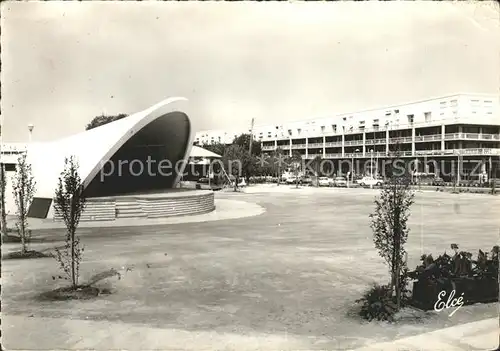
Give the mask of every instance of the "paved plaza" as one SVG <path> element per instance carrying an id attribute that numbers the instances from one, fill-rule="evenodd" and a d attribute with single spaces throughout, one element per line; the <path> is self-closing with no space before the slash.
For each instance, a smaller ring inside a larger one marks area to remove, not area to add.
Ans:
<path id="1" fill-rule="evenodd" d="M 186 223 L 154 223 L 146 226 L 84 227 L 79 230 L 85 249 L 81 270 L 83 281 L 96 273 L 113 268 L 120 271 L 122 279 L 111 278 L 100 283 L 114 291 L 90 301 L 39 302 L 34 299 L 35 294 L 58 287 L 52 276 L 59 274 L 56 261 L 50 258 L 31 260 L 7 260 L 2 263 L 2 312 L 3 343 L 7 349 L 127 349 L 322 350 L 355 349 L 369 346 L 379 350 L 392 348 L 383 343 L 397 339 L 406 340 L 398 350 L 419 349 L 419 343 L 433 338 L 415 336 L 427 332 L 441 333 L 441 343 L 434 345 L 433 350 L 495 349 L 499 340 L 494 331 L 498 305 L 488 304 L 463 307 L 450 318 L 446 312 L 414 313 L 420 318 L 410 318 L 410 311 L 395 324 L 361 321 L 352 310 L 353 304 L 373 282 L 386 283 L 388 278 L 387 268 L 374 249 L 368 215 L 373 209 L 373 198 L 379 192 L 370 189 L 298 188 L 283 186 L 282 190 L 260 187 L 250 188 L 244 193 L 225 192 L 215 194 L 219 212 L 232 209 L 231 203 L 248 210 L 245 217 L 204 221 L 203 217 Z M 410 220 L 411 232 L 407 246 L 410 268 L 414 268 L 423 252 L 437 254 L 449 249 L 451 242 L 475 254 L 479 248 L 489 251 L 499 240 L 499 219 L 500 197 L 485 195 L 418 192 Z M 46 242 L 33 244 L 33 248 L 49 248 L 58 244 L 64 236 L 64 229 L 39 226 L 34 232 L 34 238 L 44 238 Z M 455 334 L 453 327 L 466 324 L 468 330 L 482 330 L 481 345 L 464 341 L 465 331 Z M 4 252 L 16 249 L 14 244 L 3 245 Z M 450 334 L 458 335 L 452 342 Z"/>

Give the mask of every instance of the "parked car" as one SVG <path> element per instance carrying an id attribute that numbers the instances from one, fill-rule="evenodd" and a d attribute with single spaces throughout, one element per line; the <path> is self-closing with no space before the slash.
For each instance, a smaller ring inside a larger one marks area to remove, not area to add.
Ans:
<path id="1" fill-rule="evenodd" d="M 442 178 L 438 177 L 434 178 L 434 179 L 432 183 L 433 186 L 444 186 L 445 184 L 444 180 Z"/>
<path id="2" fill-rule="evenodd" d="M 214 180 L 209 181 L 209 178 L 200 178 L 196 183 L 196 189 L 205 190 L 212 190 L 216 191 L 221 189 L 222 187 L 219 185 L 215 184 Z"/>
<path id="3" fill-rule="evenodd" d="M 364 177 L 358 181 L 358 184 L 364 187 L 367 186 L 379 186 L 383 185 L 384 181 L 382 179 L 378 179 L 371 177 Z"/>
<path id="4" fill-rule="evenodd" d="M 347 179 L 345 177 L 341 176 L 334 178 L 334 183 L 335 187 L 347 187 Z"/>
<path id="5" fill-rule="evenodd" d="M 246 187 L 246 185 L 247 185 L 245 180 L 242 176 L 242 178 L 240 178 L 238 183 L 237 186 L 238 187 Z M 233 181 L 232 184 L 233 188 L 235 184 L 235 181 Z"/>
<path id="6" fill-rule="evenodd" d="M 332 186 L 332 179 L 331 179 L 327 177 L 319 177 L 318 179 L 318 183 L 320 187 L 327 187 Z"/>
<path id="7" fill-rule="evenodd" d="M 286 183 L 289 184 L 296 184 L 297 180 L 297 177 L 290 176 L 292 177 L 287 177 L 286 179 Z"/>
<path id="8" fill-rule="evenodd" d="M 305 177 L 304 177 L 300 179 L 300 183 L 303 184 L 309 185 L 312 184 L 312 178 L 311 178 L 307 176 Z"/>
<path id="9" fill-rule="evenodd" d="M 481 185 L 481 181 L 476 179 L 474 180 L 470 180 L 467 185 L 467 186 L 472 187 L 480 187 Z"/>

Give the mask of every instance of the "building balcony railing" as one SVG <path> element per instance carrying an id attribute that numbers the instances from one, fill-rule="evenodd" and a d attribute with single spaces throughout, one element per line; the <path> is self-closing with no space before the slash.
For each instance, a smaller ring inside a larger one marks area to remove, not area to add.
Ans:
<path id="1" fill-rule="evenodd" d="M 341 158 L 342 156 L 342 154 L 340 153 L 335 153 L 333 154 L 325 154 L 325 158 L 329 159 L 332 158 Z"/>
<path id="2" fill-rule="evenodd" d="M 417 156 L 435 155 L 437 156 L 446 154 L 446 149 L 444 153 L 442 150 L 416 150 L 414 155 Z"/>
<path id="3" fill-rule="evenodd" d="M 365 144 L 369 145 L 378 144 L 386 144 L 386 138 L 383 138 L 379 139 L 366 139 L 366 140 Z"/>
<path id="4" fill-rule="evenodd" d="M 390 144 L 403 143 L 411 143 L 412 141 L 412 137 L 410 136 L 408 137 L 400 137 L 390 138 L 389 141 Z"/>
<path id="5" fill-rule="evenodd" d="M 323 158 L 323 154 L 321 153 L 319 154 L 308 154 L 307 156 L 303 155 L 303 158 L 308 159 L 313 159 L 319 156 L 319 157 Z"/>
<path id="6" fill-rule="evenodd" d="M 486 140 L 495 141 L 500 141 L 500 134 L 468 133 L 448 133 L 444 135 L 444 140 L 477 140 L 482 141 Z M 315 143 L 307 144 L 292 144 L 292 149 L 302 149 L 337 147 L 342 147 L 342 141 L 338 141 L 336 142 Z M 415 142 L 437 142 L 443 140 L 443 136 L 440 134 L 435 134 L 431 135 L 417 135 L 413 138 Z M 410 135 L 409 137 L 394 137 L 389 139 L 389 144 L 395 144 L 412 143 L 413 139 Z M 388 142 L 385 138 L 381 138 L 377 139 L 365 139 L 365 145 L 384 145 Z M 363 140 L 344 140 L 344 146 L 359 146 L 363 145 Z M 275 146 L 271 145 L 262 146 L 262 151 L 270 151 L 275 150 Z M 290 150 L 290 144 L 280 145 L 279 147 L 284 150 Z"/>
<path id="7" fill-rule="evenodd" d="M 455 140 L 459 139 L 476 140 L 500 140 L 500 134 L 494 134 L 474 133 L 449 133 L 445 134 L 445 140 Z"/>
<path id="8" fill-rule="evenodd" d="M 388 125 L 369 125 L 363 128 L 355 127 L 350 128 L 346 127 L 344 131 L 340 128 L 336 130 L 323 131 L 302 131 L 300 137 L 311 137 L 332 136 L 349 135 L 367 133 L 401 130 L 406 130 L 414 128 L 417 129 L 417 134 L 420 128 L 436 127 L 440 127 L 443 125 L 448 125 L 465 124 L 474 125 L 478 123 L 476 116 L 460 116 L 452 118 L 443 118 L 433 119 L 429 121 L 423 121 L 410 123 L 405 121 L 395 122 Z M 500 140 L 498 134 L 494 134 L 492 138 L 483 134 L 485 137 L 479 138 L 482 139 L 489 140 L 493 138 L 493 140 Z M 489 120 L 490 121 L 484 120 L 479 123 L 486 124 L 498 125 L 497 121 L 493 119 Z M 283 135 L 279 139 L 291 138 L 289 135 Z M 295 135 L 292 137 L 299 137 Z"/>
<path id="9" fill-rule="evenodd" d="M 493 156 L 500 155 L 500 149 L 496 148 L 472 148 L 468 149 L 456 149 L 452 150 L 454 154 L 465 155 L 476 155 Z M 449 150 L 445 150 L 445 152 L 451 151 Z"/>
<path id="10" fill-rule="evenodd" d="M 342 145 L 342 141 L 338 141 L 336 142 L 327 142 L 325 143 L 325 147 L 341 147 Z"/>

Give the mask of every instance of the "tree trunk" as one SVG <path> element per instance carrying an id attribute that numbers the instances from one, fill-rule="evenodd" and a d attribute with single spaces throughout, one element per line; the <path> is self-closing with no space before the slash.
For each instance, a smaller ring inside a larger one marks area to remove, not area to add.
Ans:
<path id="1" fill-rule="evenodd" d="M 396 305 L 397 311 L 399 311 L 401 306 L 401 298 L 400 279 L 400 266 L 398 261 L 396 271 Z"/>
<path id="2" fill-rule="evenodd" d="M 23 256 L 26 252 L 25 231 L 25 226 L 24 209 L 24 205 L 23 201 L 24 195 L 22 192 L 19 195 L 19 201 L 20 209 L 19 207 L 20 212 L 19 217 L 20 215 L 19 221 L 20 229 L 19 227 L 20 232 L 19 233 L 21 240 L 21 253 Z"/>
<path id="3" fill-rule="evenodd" d="M 278 175 L 277 186 L 279 186 L 280 185 L 281 175 L 280 162 L 282 161 L 278 160 Z"/>

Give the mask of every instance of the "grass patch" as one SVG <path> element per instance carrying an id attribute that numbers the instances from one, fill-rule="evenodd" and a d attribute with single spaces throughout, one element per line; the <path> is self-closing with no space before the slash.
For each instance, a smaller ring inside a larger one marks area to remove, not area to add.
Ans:
<path id="1" fill-rule="evenodd" d="M 5 234 L 7 235 L 2 235 L 1 239 L 3 244 L 16 243 L 21 243 L 21 239 L 19 235 L 12 234 Z M 45 240 L 41 238 L 31 238 L 27 240 L 26 239 L 26 243 L 34 243 L 39 242 L 37 243 L 45 242 Z M 9 230 L 7 232 L 9 233 Z M 10 231 L 11 233 L 12 231 L 12 230 Z"/>
<path id="2" fill-rule="evenodd" d="M 28 259 L 39 258 L 54 257 L 49 253 L 45 253 L 33 250 L 28 250 L 23 253 L 21 251 L 17 251 L 8 253 L 3 256 L 2 255 L 2 259 Z"/>
<path id="3" fill-rule="evenodd" d="M 105 279 L 116 276 L 120 281 L 121 277 L 121 274 L 117 271 L 114 269 L 109 269 L 111 270 L 104 271 L 100 273 L 96 274 L 90 278 L 87 285 L 93 285 Z"/>
<path id="4" fill-rule="evenodd" d="M 2 243 L 8 244 L 6 243 L 21 243 L 21 239 L 19 236 L 15 235 L 12 235 L 6 234 L 1 236 Z M 9 231 L 10 230 L 7 230 L 7 234 Z"/>
<path id="5" fill-rule="evenodd" d="M 105 286 L 97 287 L 93 285 L 104 280 L 115 276 L 119 279 L 121 279 L 121 274 L 113 268 L 112 269 L 98 273 L 90 278 L 87 283 L 80 285 L 75 288 L 71 286 L 67 286 L 59 288 L 39 294 L 37 300 L 50 301 L 84 300 L 94 299 L 100 295 L 107 295 L 112 294 L 112 290 L 110 286 Z M 62 279 L 62 276 L 53 276 L 53 279 Z"/>

